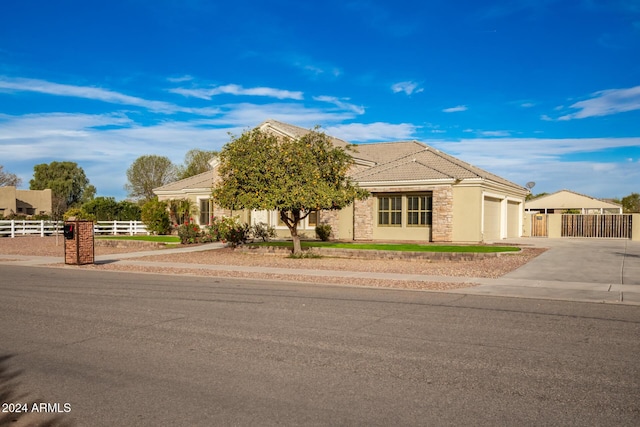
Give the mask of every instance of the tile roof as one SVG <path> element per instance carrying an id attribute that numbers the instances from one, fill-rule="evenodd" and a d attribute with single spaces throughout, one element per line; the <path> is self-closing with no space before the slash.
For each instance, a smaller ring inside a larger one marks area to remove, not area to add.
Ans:
<path id="1" fill-rule="evenodd" d="M 359 172 L 353 176 L 354 181 L 361 182 L 406 181 L 453 179 L 453 180 L 478 179 L 490 180 L 495 182 L 524 190 L 524 188 L 507 180 L 417 141 L 409 141 L 405 142 L 368 144 L 364 150 L 365 145 L 357 146 L 358 150 L 372 159 L 377 159 L 381 162 L 373 167 Z M 391 161 L 383 162 L 383 158 L 392 159 Z"/>
<path id="2" fill-rule="evenodd" d="M 471 179 L 487 180 L 521 190 L 526 192 L 525 188 L 498 176 L 456 158 L 418 141 L 385 142 L 353 145 L 341 139 L 328 135 L 334 146 L 344 148 L 350 146 L 354 150 L 349 152 L 356 161 L 356 165 L 352 168 L 352 178 L 357 182 L 375 183 L 379 182 L 460 180 Z M 206 172 L 202 174 L 166 185 L 154 190 L 161 191 L 181 191 L 185 189 L 192 189 L 211 188 L 214 184 L 214 178 L 212 172 Z M 294 138 L 298 138 L 306 134 L 310 130 L 289 124 L 270 119 L 262 123 L 259 128 L 269 130 Z"/>
<path id="3" fill-rule="evenodd" d="M 186 189 L 208 189 L 213 187 L 214 183 L 214 175 L 211 170 L 197 175 L 177 181 L 170 183 L 160 187 L 154 189 L 154 191 L 180 191 Z"/>

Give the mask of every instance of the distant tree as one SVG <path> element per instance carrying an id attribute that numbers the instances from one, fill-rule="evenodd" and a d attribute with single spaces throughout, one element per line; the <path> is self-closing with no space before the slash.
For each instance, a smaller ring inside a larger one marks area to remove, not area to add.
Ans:
<path id="1" fill-rule="evenodd" d="M 620 203 L 622 204 L 624 212 L 629 213 L 640 213 L 640 194 L 636 193 L 632 193 L 624 198 L 623 197 Z"/>
<path id="2" fill-rule="evenodd" d="M 34 166 L 34 178 L 30 180 L 30 190 L 37 190 L 52 189 L 52 214 L 54 218 L 58 218 L 69 208 L 76 207 L 92 198 L 96 191 L 94 186 L 90 185 L 83 169 L 74 162 L 58 162 L 54 161 L 49 164 L 41 164 Z"/>
<path id="3" fill-rule="evenodd" d="M 13 186 L 17 187 L 21 184 L 21 180 L 17 175 L 7 172 L 4 171 L 4 166 L 0 164 L 0 187 L 5 186 Z"/>
<path id="4" fill-rule="evenodd" d="M 192 149 L 186 153 L 185 158 L 184 165 L 177 168 L 177 179 L 183 179 L 188 178 L 205 172 L 211 170 L 210 161 L 219 153 L 216 151 L 209 151 L 198 149 Z"/>
<path id="5" fill-rule="evenodd" d="M 219 156 L 220 164 L 218 168 L 220 180 L 213 191 L 213 197 L 221 207 L 236 210 L 243 209 L 278 210 L 282 221 L 288 227 L 292 237 L 294 254 L 301 254 L 301 244 L 297 230 L 298 224 L 313 211 L 328 209 L 341 209 L 349 205 L 357 198 L 366 198 L 369 194 L 352 183 L 347 173 L 353 162 L 352 157 L 342 148 L 334 147 L 324 133 L 314 130 L 297 139 L 279 138 L 257 128 L 242 134 L 239 138 L 232 137 L 232 141 L 225 146 Z"/>
<path id="6" fill-rule="evenodd" d="M 548 195 L 550 193 L 544 192 L 535 195 L 531 193 L 528 194 L 525 199 L 527 201 L 535 199 Z"/>
<path id="7" fill-rule="evenodd" d="M 128 183 L 125 188 L 132 199 L 144 201 L 152 200 L 155 196 L 153 189 L 175 181 L 176 177 L 176 168 L 168 157 L 153 155 L 146 155 L 138 158 L 134 162 L 129 168 L 126 173 L 128 179 Z"/>
<path id="8" fill-rule="evenodd" d="M 118 203 L 118 211 L 117 220 L 124 221 L 141 221 L 141 207 L 137 204 L 127 200 L 123 200 Z"/>

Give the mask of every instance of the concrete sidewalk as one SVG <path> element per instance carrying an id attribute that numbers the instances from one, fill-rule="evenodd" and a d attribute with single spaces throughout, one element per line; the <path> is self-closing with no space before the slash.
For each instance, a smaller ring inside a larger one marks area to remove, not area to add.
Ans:
<path id="1" fill-rule="evenodd" d="M 524 266 L 498 279 L 463 277 L 414 275 L 409 274 L 279 268 L 251 266 L 219 265 L 140 261 L 135 258 L 151 255 L 158 255 L 158 251 L 150 251 L 96 256 L 96 263 L 116 263 L 126 265 L 218 271 L 237 271 L 258 274 L 269 274 L 361 278 L 372 280 L 387 280 L 462 283 L 476 283 L 480 286 L 444 291 L 450 293 L 589 302 L 640 305 L 640 242 L 623 240 L 569 239 L 541 239 L 523 238 L 499 242 L 529 246 L 548 247 L 547 251 Z M 0 255 L 0 264 L 25 265 L 32 266 L 62 263 L 63 259 L 56 257 L 37 257 L 10 255 Z M 163 250 L 162 254 L 215 250 L 225 246 L 218 243 L 184 248 Z"/>

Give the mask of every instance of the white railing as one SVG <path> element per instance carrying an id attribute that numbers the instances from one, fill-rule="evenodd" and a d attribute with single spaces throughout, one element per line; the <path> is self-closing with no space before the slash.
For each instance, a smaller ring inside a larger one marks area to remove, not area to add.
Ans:
<path id="1" fill-rule="evenodd" d="M 62 232 L 64 221 L 28 220 L 0 220 L 0 236 L 6 236 L 15 237 L 18 235 L 38 235 L 42 237 Z M 130 235 L 143 234 L 148 234 L 146 227 L 141 221 L 98 221 L 94 226 L 94 233 L 97 235 L 118 235 L 126 234 Z"/>
<path id="2" fill-rule="evenodd" d="M 145 223 L 144 225 L 141 221 L 98 221 L 94 226 L 94 234 L 98 235 L 102 235 L 106 234 L 113 235 L 126 234 L 130 235 L 143 234 L 148 234 Z"/>

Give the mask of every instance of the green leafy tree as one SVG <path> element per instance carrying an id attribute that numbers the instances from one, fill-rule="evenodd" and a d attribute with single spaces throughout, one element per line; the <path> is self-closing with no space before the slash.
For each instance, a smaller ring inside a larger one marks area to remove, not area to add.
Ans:
<path id="1" fill-rule="evenodd" d="M 211 170 L 210 161 L 219 153 L 216 151 L 210 151 L 198 149 L 192 149 L 186 153 L 184 165 L 177 168 L 177 179 L 185 179 L 205 172 Z"/>
<path id="2" fill-rule="evenodd" d="M 0 164 L 0 187 L 5 186 L 13 186 L 17 187 L 21 184 L 21 180 L 17 175 L 7 172 L 4 171 L 4 166 Z"/>
<path id="3" fill-rule="evenodd" d="M 34 166 L 34 178 L 30 180 L 30 190 L 37 190 L 52 189 L 52 213 L 54 218 L 58 218 L 69 208 L 76 207 L 92 198 L 96 191 L 94 186 L 90 185 L 83 169 L 74 162 L 58 162 L 54 161 L 49 164 L 41 164 Z"/>
<path id="4" fill-rule="evenodd" d="M 124 221 L 141 221 L 141 207 L 137 204 L 127 200 L 119 201 L 118 208 L 118 213 L 117 220 Z"/>
<path id="5" fill-rule="evenodd" d="M 631 194 L 621 199 L 621 203 L 623 207 L 624 212 L 629 213 L 640 213 L 640 194 L 636 193 L 631 193 Z"/>
<path id="6" fill-rule="evenodd" d="M 97 197 L 92 200 L 83 204 L 82 209 L 85 213 L 92 214 L 99 221 L 111 221 L 117 219 L 119 207 L 117 201 L 112 197 Z"/>
<path id="7" fill-rule="evenodd" d="M 156 197 L 146 202 L 142 207 L 142 214 L 141 212 L 142 220 L 146 226 L 148 231 L 152 233 L 162 235 L 169 234 L 171 231 L 171 224 L 167 207 L 167 203 L 164 201 L 158 201 Z"/>
<path id="8" fill-rule="evenodd" d="M 155 196 L 153 189 L 175 181 L 176 177 L 176 168 L 168 157 L 153 155 L 146 155 L 138 158 L 134 162 L 129 168 L 126 173 L 128 179 L 128 183 L 125 188 L 132 199 L 146 201 L 153 199 Z"/>
<path id="9" fill-rule="evenodd" d="M 213 191 L 213 197 L 221 207 L 236 210 L 245 209 L 278 210 L 282 221 L 288 228 L 292 237 L 294 254 L 301 254 L 300 238 L 297 232 L 298 225 L 313 210 L 317 211 L 325 209 L 341 209 L 347 206 L 357 198 L 362 199 L 368 196 L 367 192 L 358 188 L 348 177 L 348 171 L 353 162 L 352 158 L 344 149 L 333 146 L 327 136 L 316 129 L 297 139 L 280 138 L 256 128 L 232 139 L 223 149 L 219 156 L 220 164 L 218 168 L 220 180 Z"/>

